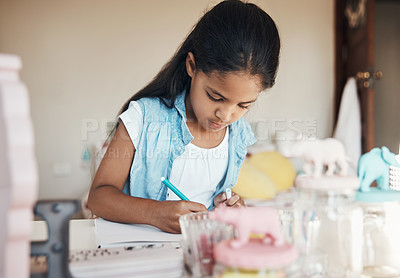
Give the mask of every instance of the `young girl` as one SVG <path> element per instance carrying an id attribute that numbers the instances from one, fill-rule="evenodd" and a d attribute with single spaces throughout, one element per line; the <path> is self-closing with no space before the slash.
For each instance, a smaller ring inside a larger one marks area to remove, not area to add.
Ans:
<path id="1" fill-rule="evenodd" d="M 243 200 L 235 193 L 227 201 L 225 189 L 234 186 L 249 145 L 255 143 L 255 139 L 247 122 L 242 118 L 262 91 L 273 86 L 279 61 L 280 41 L 277 29 L 272 19 L 256 5 L 235 0 L 228 0 L 218 4 L 201 18 L 172 58 L 149 84 L 128 100 L 121 110 L 118 123 L 107 151 L 97 171 L 89 193 L 88 206 L 96 216 L 117 222 L 150 224 L 170 233 L 180 233 L 179 216 L 187 213 L 204 211 L 220 204 L 231 206 L 244 206 Z M 168 178 L 190 201 L 182 201 L 161 182 L 160 177 Z"/>

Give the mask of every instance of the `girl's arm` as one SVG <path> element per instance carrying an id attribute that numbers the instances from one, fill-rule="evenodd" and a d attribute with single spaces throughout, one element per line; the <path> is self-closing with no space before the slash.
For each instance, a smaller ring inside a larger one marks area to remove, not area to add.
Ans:
<path id="1" fill-rule="evenodd" d="M 203 204 L 187 201 L 159 201 L 148 199 L 128 196 L 122 192 L 126 180 L 129 174 L 135 152 L 135 148 L 123 123 L 121 121 L 112 139 L 105 155 L 100 164 L 90 189 L 88 200 L 88 206 L 94 214 L 105 219 L 118 222 L 127 223 L 149 224 L 157 227 L 166 232 L 176 233 L 180 233 L 179 216 L 187 213 L 207 210 Z"/>

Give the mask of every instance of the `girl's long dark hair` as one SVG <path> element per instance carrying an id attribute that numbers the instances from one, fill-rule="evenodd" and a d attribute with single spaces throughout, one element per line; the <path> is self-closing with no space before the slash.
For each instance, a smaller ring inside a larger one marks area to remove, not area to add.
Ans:
<path id="1" fill-rule="evenodd" d="M 149 84 L 132 96 L 122 107 L 119 114 L 127 110 L 131 101 L 147 97 L 156 97 L 161 99 L 167 107 L 172 107 L 177 95 L 190 86 L 190 79 L 186 70 L 186 58 L 189 52 L 193 53 L 195 61 L 196 69 L 208 74 L 215 71 L 221 74 L 242 71 L 261 77 L 263 89 L 273 87 L 279 62 L 280 40 L 278 32 L 274 22 L 267 13 L 254 4 L 243 2 L 239 0 L 227 0 L 218 4 L 204 15 L 197 23 L 174 55 Z"/>

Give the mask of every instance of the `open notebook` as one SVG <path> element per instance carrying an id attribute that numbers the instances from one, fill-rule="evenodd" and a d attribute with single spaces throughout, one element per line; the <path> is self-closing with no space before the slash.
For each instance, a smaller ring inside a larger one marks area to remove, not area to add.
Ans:
<path id="1" fill-rule="evenodd" d="M 69 268 L 73 277 L 80 278 L 138 277 L 143 278 L 171 278 L 182 277 L 183 273 L 183 254 L 180 245 L 181 235 L 165 233 L 154 227 L 146 225 L 122 224 L 108 221 L 101 219 L 95 219 L 95 234 L 97 243 L 100 248 L 92 249 L 76 249 L 70 250 L 69 257 Z M 46 256 L 31 257 L 31 271 L 34 273 L 42 273 L 47 272 L 48 262 Z"/>
<path id="2" fill-rule="evenodd" d="M 147 225 L 129 224 L 123 224 L 100 219 L 95 219 L 95 231 L 97 243 L 100 248 L 93 250 L 74 250 L 70 253 L 69 260 L 69 265 L 73 277 L 86 278 L 125 277 L 157 278 L 162 277 L 169 278 L 182 277 L 183 273 L 183 255 L 180 246 L 181 235 L 166 233 L 152 226 Z"/>
<path id="3" fill-rule="evenodd" d="M 75 250 L 70 253 L 69 260 L 69 266 L 73 277 L 80 278 L 94 278 L 125 277 L 156 278 L 162 277 L 171 278 L 182 277 L 183 273 L 183 259 L 182 250 L 173 246 L 169 243 L 156 243 L 140 246 L 103 248 L 99 248 L 95 250 Z"/>
<path id="4" fill-rule="evenodd" d="M 125 224 L 113 222 L 102 219 L 95 219 L 95 228 L 97 244 L 102 248 L 120 246 L 126 246 L 139 245 L 147 243 L 179 243 L 182 237 L 182 234 L 173 234 L 164 232 L 157 228 L 149 225 L 137 224 Z"/>

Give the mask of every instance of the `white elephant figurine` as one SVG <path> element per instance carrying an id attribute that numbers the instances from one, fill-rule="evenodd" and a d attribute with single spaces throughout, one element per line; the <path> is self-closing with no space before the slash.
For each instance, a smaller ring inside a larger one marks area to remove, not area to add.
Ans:
<path id="1" fill-rule="evenodd" d="M 347 173 L 349 160 L 346 155 L 344 147 L 340 140 L 333 138 L 328 138 L 321 140 L 319 139 L 311 141 L 298 141 L 292 144 L 288 149 L 286 155 L 290 157 L 299 157 L 305 159 L 304 170 L 305 174 L 310 176 L 317 177 L 321 176 L 323 173 L 327 176 L 332 176 L 336 173 L 341 176 L 345 176 Z M 328 167 L 324 173 L 324 166 Z"/>

